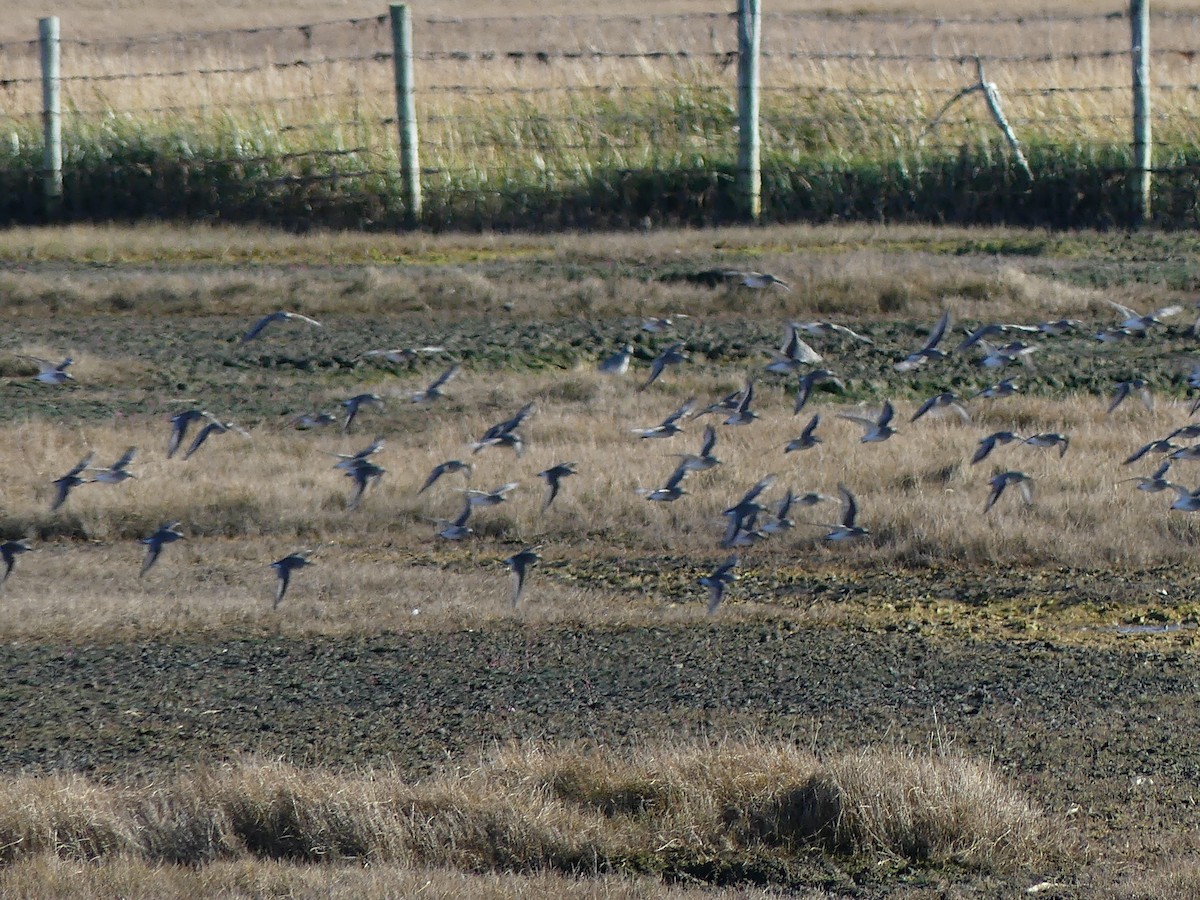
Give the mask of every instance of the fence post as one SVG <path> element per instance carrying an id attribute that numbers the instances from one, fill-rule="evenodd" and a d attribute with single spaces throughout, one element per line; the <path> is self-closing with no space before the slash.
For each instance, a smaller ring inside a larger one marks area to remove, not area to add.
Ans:
<path id="1" fill-rule="evenodd" d="M 1133 109 L 1133 178 L 1134 196 L 1133 223 L 1135 227 L 1145 224 L 1151 220 L 1152 149 L 1149 53 L 1149 0 L 1131 0 L 1130 5 Z"/>
<path id="2" fill-rule="evenodd" d="M 417 127 L 413 86 L 412 28 L 409 6 L 403 3 L 394 3 L 390 6 L 397 116 L 399 135 L 401 177 L 409 220 L 414 224 L 420 221 L 422 204 Z"/>
<path id="3" fill-rule="evenodd" d="M 761 211 L 761 186 L 759 112 L 759 69 L 761 38 L 761 0 L 738 0 L 738 156 L 736 178 L 736 190 L 744 215 L 752 221 L 758 221 Z"/>
<path id="4" fill-rule="evenodd" d="M 60 88 L 60 44 L 59 19 L 55 17 L 39 18 L 39 39 L 43 95 L 43 189 L 46 217 L 52 221 L 58 219 L 62 209 L 63 193 Z"/>

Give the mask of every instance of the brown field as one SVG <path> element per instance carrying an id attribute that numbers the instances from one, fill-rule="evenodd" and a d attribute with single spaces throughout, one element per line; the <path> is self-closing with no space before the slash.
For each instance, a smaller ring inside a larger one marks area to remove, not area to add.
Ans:
<path id="1" fill-rule="evenodd" d="M 942 229 L 788 228 L 549 236 L 317 235 L 116 227 L 10 231 L 4 235 L 0 538 L 33 538 L 3 589 L 0 784 L 0 891 L 10 895 L 251 896 L 274 889 L 301 895 L 692 896 L 694 883 L 815 896 L 1010 896 L 1038 884 L 1052 896 L 1187 896 L 1197 868 L 1192 834 L 1196 521 L 1125 481 L 1156 464 L 1120 465 L 1135 448 L 1190 421 L 1183 380 L 1194 362 L 1195 238 Z M 966 395 L 999 378 L 960 353 L 907 377 L 893 369 L 946 308 L 957 332 L 987 320 L 1081 319 L 1078 335 L 1043 339 L 1021 396 L 968 404 L 974 417 L 907 420 L 924 396 L 949 386 Z M 764 497 L 851 485 L 871 537 L 845 547 L 822 540 L 837 503 L 794 512 L 795 528 L 738 551 L 740 576 L 712 618 L 698 579 L 724 558 L 721 511 L 768 472 L 779 477 Z M 692 395 L 705 404 L 739 388 L 756 377 L 758 422 L 719 429 L 720 468 L 685 480 L 689 494 L 671 505 L 638 497 L 698 445 L 703 419 L 668 441 L 639 440 L 629 429 L 653 424 Z M 812 338 L 847 390 L 816 395 L 801 417 L 791 415 L 795 379 L 760 373 L 788 320 L 840 321 L 872 337 L 874 346 Z M 508 503 L 476 512 L 470 540 L 442 542 L 432 521 L 458 511 L 461 476 L 415 493 L 433 463 L 460 454 L 474 461 L 473 488 L 520 482 Z M 193 402 L 249 428 L 251 436 L 217 435 L 190 460 L 165 459 L 166 416 Z M 292 431 L 289 419 L 367 389 L 386 398 L 347 435 Z M 130 482 L 80 485 L 54 514 L 51 482 L 92 449 L 101 465 L 138 446 Z M 1141 308 L 1189 304 L 1149 337 L 1102 348 L 1090 335 L 1114 321 L 1110 300 Z M 385 475 L 353 512 L 330 453 L 354 451 L 380 435 Z M 638 393 L 654 353 L 676 337 L 642 332 L 640 316 L 674 314 L 693 359 Z M 1009 446 L 978 467 L 968 461 L 982 433 L 1004 428 L 1068 433 L 1068 453 Z M 793 283 L 792 292 L 701 286 L 682 276 L 716 266 L 766 269 Z M 532 398 L 524 456 L 494 448 L 472 455 L 467 441 Z M 900 433 L 874 446 L 837 414 L 875 407 L 894 399 Z M 1008 495 L 985 518 L 986 479 L 1010 467 L 1035 477 L 1034 503 Z M 277 611 L 269 562 L 302 546 L 315 552 Z M 187 534 L 141 579 L 142 536 L 177 518 Z M 322 329 L 286 322 L 246 346 L 239 338 L 259 314 L 285 306 L 321 319 Z M 1104 413 L 1111 384 L 1143 374 L 1158 402 Z M 31 356 L 70 355 L 77 382 L 59 389 L 34 383 Z M 504 558 L 531 544 L 543 555 L 516 609 Z M 360 360 L 365 349 L 426 344 L 447 348 L 406 366 Z M 538 470 L 566 459 L 580 468 L 546 512 Z M 595 359 L 628 340 L 638 348 L 630 374 L 613 380 L 595 372 Z M 464 370 L 428 408 L 406 399 L 455 359 Z M 818 411 L 823 446 L 786 457 L 781 448 Z M 1171 476 L 1190 487 L 1194 463 L 1178 462 Z"/>

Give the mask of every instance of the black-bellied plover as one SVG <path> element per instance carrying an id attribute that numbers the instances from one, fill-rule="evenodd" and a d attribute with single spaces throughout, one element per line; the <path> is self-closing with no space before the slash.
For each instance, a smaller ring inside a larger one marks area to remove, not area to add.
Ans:
<path id="1" fill-rule="evenodd" d="M 277 579 L 273 608 L 277 608 L 287 592 L 290 582 L 292 572 L 311 564 L 311 550 L 300 550 L 270 564 L 270 567 L 276 571 Z"/>
<path id="2" fill-rule="evenodd" d="M 698 579 L 698 583 L 709 590 L 709 597 L 707 605 L 707 614 L 711 616 L 715 613 L 722 601 L 727 587 L 739 577 L 733 570 L 739 563 L 737 555 L 731 555 L 711 573 Z"/>
<path id="3" fill-rule="evenodd" d="M 514 583 L 511 601 L 512 608 L 516 607 L 522 595 L 526 579 L 529 569 L 541 560 L 541 556 L 536 552 L 537 548 L 527 548 L 503 560 L 512 571 L 514 578 Z"/>
<path id="4" fill-rule="evenodd" d="M 15 557 L 21 553 L 32 552 L 33 548 L 26 539 L 6 541 L 0 544 L 0 558 L 4 565 L 4 570 L 0 578 L 0 587 L 6 582 L 13 569 L 15 562 Z"/>
<path id="5" fill-rule="evenodd" d="M 894 408 L 889 400 L 885 400 L 880 413 L 876 418 L 845 413 L 840 413 L 837 417 L 855 422 L 865 429 L 864 435 L 860 438 L 860 442 L 883 442 L 898 432 L 889 425 L 894 415 Z"/>
<path id="6" fill-rule="evenodd" d="M 180 528 L 182 522 L 176 521 L 164 524 L 148 537 L 139 539 L 139 542 L 147 546 L 147 554 L 139 574 L 139 578 L 145 575 L 156 562 L 164 545 L 172 543 L 185 537 Z"/>
<path id="7" fill-rule="evenodd" d="M 991 489 L 983 510 L 985 514 L 993 507 L 1003 494 L 1009 485 L 1017 485 L 1027 506 L 1033 502 L 1032 491 L 1032 477 L 1020 471 L 1007 471 L 994 476 L 989 482 Z"/>
<path id="8" fill-rule="evenodd" d="M 451 459 L 439 464 L 434 467 L 417 493 L 423 493 L 432 486 L 444 475 L 460 472 L 466 472 L 465 478 L 469 481 L 471 476 L 472 464 L 456 459 Z"/>
<path id="9" fill-rule="evenodd" d="M 577 474 L 576 463 L 572 462 L 567 462 L 554 465 L 538 473 L 538 477 L 546 480 L 548 490 L 542 506 L 543 512 L 548 508 L 557 496 L 562 478 Z"/>
<path id="10" fill-rule="evenodd" d="M 55 495 L 50 508 L 52 512 L 56 511 L 63 505 L 72 489 L 89 481 L 80 476 L 92 461 L 94 453 L 90 452 L 64 475 L 52 482 L 56 488 Z"/>
<path id="11" fill-rule="evenodd" d="M 243 335 L 241 342 L 246 343 L 260 336 L 265 329 L 273 323 L 285 321 L 301 321 L 316 327 L 322 327 L 320 322 L 307 316 L 298 313 L 280 310 L 264 316 L 260 319 Z"/>
<path id="12" fill-rule="evenodd" d="M 902 372 L 907 372 L 915 370 L 931 359 L 945 359 L 945 353 L 936 347 L 945 335 L 950 323 L 950 314 L 947 309 L 942 315 L 932 329 L 923 345 L 904 359 L 894 364 L 895 369 Z"/>

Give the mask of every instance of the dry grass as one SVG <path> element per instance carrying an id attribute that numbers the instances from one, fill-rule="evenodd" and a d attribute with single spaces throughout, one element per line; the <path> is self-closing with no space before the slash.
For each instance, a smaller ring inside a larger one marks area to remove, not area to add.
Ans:
<path id="1" fill-rule="evenodd" d="M 757 739 L 645 747 L 627 758 L 599 748 L 526 745 L 499 750 L 489 759 L 410 784 L 387 772 L 332 774 L 271 762 L 245 762 L 153 782 L 101 785 L 81 777 L 18 777 L 0 786 L 0 843 L 7 866 L 49 856 L 78 861 L 134 860 L 149 865 L 247 860 L 358 861 L 417 870 L 438 869 L 466 872 L 661 873 L 719 858 L 800 858 L 815 849 L 846 859 L 897 859 L 913 864 L 996 872 L 1033 869 L 1066 861 L 1063 834 L 1038 808 L 1009 787 L 986 765 L 951 754 L 878 749 L 821 763 L 806 752 Z"/>

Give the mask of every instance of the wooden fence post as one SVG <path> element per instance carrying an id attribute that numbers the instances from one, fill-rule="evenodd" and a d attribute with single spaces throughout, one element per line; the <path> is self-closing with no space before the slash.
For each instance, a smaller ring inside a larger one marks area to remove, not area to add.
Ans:
<path id="1" fill-rule="evenodd" d="M 399 133 L 400 160 L 402 185 L 410 223 L 415 224 L 420 221 L 422 203 L 418 140 L 413 84 L 412 28 L 409 6 L 403 3 L 394 3 L 390 5 L 397 117 Z"/>
<path id="2" fill-rule="evenodd" d="M 52 221 L 58 219 L 62 212 L 63 192 L 60 88 L 60 43 L 59 20 L 56 16 L 39 19 L 39 39 L 43 94 L 43 189 L 46 217 Z"/>
<path id="3" fill-rule="evenodd" d="M 1133 226 L 1138 227 L 1151 221 L 1152 155 L 1151 106 L 1150 96 L 1149 0 L 1130 0 L 1133 113 Z"/>
<path id="4" fill-rule="evenodd" d="M 744 214 L 750 221 L 757 221 L 761 213 L 761 182 L 759 116 L 759 68 L 761 41 L 761 0 L 738 0 L 738 156 L 736 176 L 736 192 Z"/>

